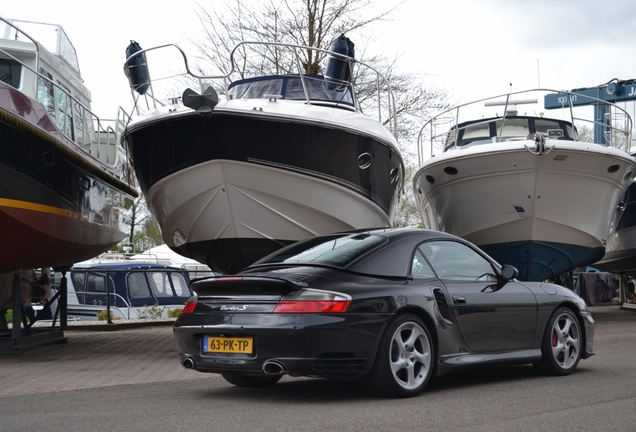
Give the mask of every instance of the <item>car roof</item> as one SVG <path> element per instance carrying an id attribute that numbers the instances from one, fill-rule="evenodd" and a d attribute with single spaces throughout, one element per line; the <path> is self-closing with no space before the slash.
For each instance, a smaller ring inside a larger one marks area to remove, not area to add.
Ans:
<path id="1" fill-rule="evenodd" d="M 385 228 L 377 228 L 348 230 L 322 236 L 318 236 L 311 239 L 329 238 L 335 235 L 366 234 L 380 236 L 386 239 L 386 241 L 363 254 L 351 262 L 339 268 L 354 272 L 377 276 L 400 278 L 408 277 L 410 273 L 412 255 L 417 245 L 428 240 L 450 240 L 474 246 L 468 242 L 454 235 L 438 231 L 418 228 L 402 227 L 390 227 Z M 273 265 L 289 265 L 293 267 L 301 267 L 308 264 L 299 262 L 297 263 L 278 263 Z M 258 261 L 254 267 L 249 267 L 245 270 L 256 270 L 259 266 Z"/>
<path id="2" fill-rule="evenodd" d="M 343 232 L 360 233 L 366 233 L 387 236 L 385 237 L 395 238 L 410 237 L 415 235 L 420 237 L 420 239 L 439 238 L 458 239 L 458 237 L 454 235 L 445 232 L 421 228 L 409 227 L 388 227 L 384 228 L 369 228 L 343 231 Z"/>
<path id="3" fill-rule="evenodd" d="M 387 238 L 387 242 L 370 253 L 361 257 L 347 266 L 347 270 L 368 274 L 390 277 L 407 277 L 410 272 L 412 254 L 418 244 L 428 240 L 453 240 L 468 243 L 458 237 L 450 234 L 439 231 L 417 228 L 403 227 L 405 228 L 388 228 L 363 231 L 373 235 L 379 235 Z M 390 249 L 390 253 L 385 252 Z"/>

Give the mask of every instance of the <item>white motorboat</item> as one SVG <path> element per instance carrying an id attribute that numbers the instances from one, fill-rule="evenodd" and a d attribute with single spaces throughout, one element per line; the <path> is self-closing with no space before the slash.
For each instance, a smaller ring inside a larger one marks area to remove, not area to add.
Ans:
<path id="1" fill-rule="evenodd" d="M 439 114 L 425 125 L 420 136 L 420 167 L 413 179 L 417 202 L 425 227 L 458 235 L 476 244 L 498 261 L 517 266 L 521 280 L 546 280 L 580 266 L 592 264 L 602 258 L 615 213 L 634 174 L 636 166 L 629 154 L 631 119 L 624 110 L 603 100 L 591 98 L 584 103 L 584 96 L 574 93 L 538 89 L 498 96 L 464 104 Z M 577 130 L 586 123 L 592 125 L 596 142 L 583 142 Z M 528 106 L 536 104 L 541 97 L 555 109 L 555 99 L 560 106 L 553 116 L 544 116 L 544 107 Z M 519 114 L 522 104 L 532 115 Z M 590 103 L 595 104 L 594 115 L 590 115 Z M 483 115 L 484 111 L 493 109 L 499 112 Z M 583 116 L 576 111 L 587 109 Z"/>
<path id="2" fill-rule="evenodd" d="M 397 142 L 393 95 L 386 80 L 371 67 L 353 58 L 353 44 L 342 35 L 330 51 L 309 47 L 277 43 L 243 42 L 231 52 L 232 72 L 218 76 L 199 76 L 190 71 L 185 53 L 175 44 L 142 50 L 134 41 L 129 48 L 125 67 L 133 90 L 143 95 L 145 104 L 138 103 L 136 112 L 122 136 L 122 141 L 129 150 L 137 177 L 149 208 L 158 220 L 165 243 L 176 252 L 206 264 L 215 271 L 233 273 L 260 258 L 292 242 L 317 235 L 354 228 L 390 226 L 402 192 L 404 168 Z M 201 84 L 201 94 L 187 88 L 181 97 L 159 97 L 158 84 L 170 89 L 186 87 L 183 83 L 168 86 L 154 74 L 149 80 L 150 55 L 165 48 L 181 54 L 187 76 L 196 78 Z M 236 67 L 238 55 L 263 46 L 281 55 L 287 54 L 299 68 L 292 74 L 280 74 L 245 78 Z M 376 118 L 363 114 L 350 77 L 366 72 L 377 78 L 378 91 L 366 97 L 387 109 L 368 110 L 383 117 Z M 328 61 L 325 75 L 306 74 L 300 59 L 306 53 Z"/>

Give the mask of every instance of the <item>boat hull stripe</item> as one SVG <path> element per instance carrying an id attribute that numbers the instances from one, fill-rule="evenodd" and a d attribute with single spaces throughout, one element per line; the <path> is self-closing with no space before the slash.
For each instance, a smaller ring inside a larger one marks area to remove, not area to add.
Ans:
<path id="1" fill-rule="evenodd" d="M 24 201 L 4 198 L 0 198 L 0 207 L 6 207 L 39 212 L 53 214 L 61 216 L 70 217 L 76 219 L 83 219 L 82 214 L 72 211 L 51 206 L 45 205 Z"/>

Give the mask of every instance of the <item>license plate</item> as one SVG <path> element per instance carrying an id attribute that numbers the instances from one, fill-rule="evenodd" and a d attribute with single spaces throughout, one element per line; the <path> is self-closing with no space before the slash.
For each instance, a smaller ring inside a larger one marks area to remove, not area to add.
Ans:
<path id="1" fill-rule="evenodd" d="M 226 353 L 247 354 L 251 354 L 253 351 L 253 339 L 248 337 L 219 337 L 205 336 L 203 340 L 203 351 L 207 353 Z"/>

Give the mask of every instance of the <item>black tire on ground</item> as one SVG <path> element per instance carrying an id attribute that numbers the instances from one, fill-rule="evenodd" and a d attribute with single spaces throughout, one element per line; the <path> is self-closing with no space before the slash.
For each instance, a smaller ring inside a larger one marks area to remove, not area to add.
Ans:
<path id="1" fill-rule="evenodd" d="M 381 339 L 377 355 L 370 374 L 362 380 L 362 384 L 367 391 L 377 395 L 402 398 L 415 396 L 423 390 L 432 378 L 435 361 L 435 351 L 430 332 L 421 319 L 411 314 L 404 314 L 396 317 L 388 326 Z"/>
<path id="2" fill-rule="evenodd" d="M 270 387 L 275 385 L 282 377 L 282 375 L 266 376 L 257 376 L 247 375 L 237 372 L 223 372 L 221 375 L 225 380 L 231 384 L 241 387 Z"/>
<path id="3" fill-rule="evenodd" d="M 575 314 L 569 308 L 561 307 L 554 311 L 547 323 L 543 336 L 541 348 L 542 354 L 542 359 L 534 365 L 541 372 L 548 375 L 558 376 L 569 375 L 575 370 L 580 360 L 584 343 L 580 324 Z"/>

